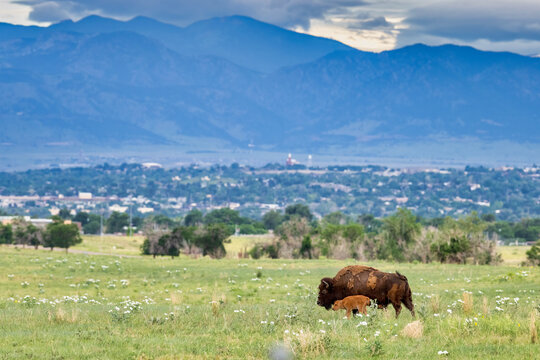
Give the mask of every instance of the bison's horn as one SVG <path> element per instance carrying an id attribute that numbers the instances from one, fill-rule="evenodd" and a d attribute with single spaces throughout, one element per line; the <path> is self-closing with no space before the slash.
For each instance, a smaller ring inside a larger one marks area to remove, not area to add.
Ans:
<path id="1" fill-rule="evenodd" d="M 324 280 L 321 281 L 326 285 L 327 288 L 329 288 L 329 283 Z"/>

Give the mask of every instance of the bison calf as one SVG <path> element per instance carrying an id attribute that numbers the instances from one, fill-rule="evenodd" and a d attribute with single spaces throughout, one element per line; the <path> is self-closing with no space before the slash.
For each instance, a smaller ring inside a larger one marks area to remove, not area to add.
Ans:
<path id="1" fill-rule="evenodd" d="M 389 304 L 392 304 L 396 312 L 396 318 L 401 311 L 402 302 L 408 310 L 409 309 L 413 317 L 415 316 L 414 307 L 412 300 L 412 293 L 407 278 L 399 273 L 389 273 L 383 272 L 371 267 L 356 265 L 352 265 L 344 268 L 339 271 L 334 278 L 322 278 L 319 287 L 319 293 L 317 304 L 330 310 L 335 301 L 344 299 L 349 296 L 359 295 L 363 295 L 377 302 L 380 307 L 385 307 Z"/>
<path id="2" fill-rule="evenodd" d="M 337 300 L 334 304 L 332 308 L 335 311 L 342 309 L 346 309 L 346 315 L 350 320 L 351 313 L 353 310 L 357 310 L 363 314 L 367 316 L 367 312 L 366 308 L 370 305 L 371 301 L 368 297 L 361 295 L 354 296 L 349 296 L 341 300 Z"/>

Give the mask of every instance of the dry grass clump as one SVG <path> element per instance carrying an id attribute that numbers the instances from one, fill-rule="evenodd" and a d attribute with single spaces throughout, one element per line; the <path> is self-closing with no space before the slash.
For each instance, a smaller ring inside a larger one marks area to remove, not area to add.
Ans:
<path id="1" fill-rule="evenodd" d="M 178 305 L 182 303 L 182 301 L 183 297 L 182 294 L 175 292 L 176 293 L 171 293 L 170 296 L 171 303 L 174 305 Z"/>
<path id="2" fill-rule="evenodd" d="M 473 297 L 472 293 L 468 292 L 463 292 L 463 311 L 467 314 L 471 313 L 473 309 Z"/>
<path id="3" fill-rule="evenodd" d="M 325 345 L 324 337 L 320 334 L 313 333 L 309 330 L 301 330 L 297 333 L 293 331 L 293 336 L 284 338 L 284 344 L 293 350 L 294 354 L 302 358 L 315 358 L 325 353 L 326 352 Z"/>
<path id="4" fill-rule="evenodd" d="M 421 321 L 420 320 L 416 320 L 416 321 L 410 323 L 406 325 L 404 329 L 401 332 L 402 336 L 406 337 L 415 338 L 421 338 L 423 334 L 423 325 Z"/>
<path id="5" fill-rule="evenodd" d="M 531 343 L 537 343 L 538 339 L 538 335 L 536 325 L 536 312 L 537 311 L 533 310 L 530 315 L 530 324 L 529 328 L 531 337 Z"/>
<path id="6" fill-rule="evenodd" d="M 433 296 L 432 295 L 430 303 L 431 307 L 433 313 L 439 313 L 440 311 L 440 298 L 438 294 Z"/>
<path id="7" fill-rule="evenodd" d="M 484 296 L 483 299 L 483 313 L 484 315 L 488 315 L 489 311 L 489 305 L 487 297 Z"/>
<path id="8" fill-rule="evenodd" d="M 226 300 L 226 295 L 224 294 L 219 295 L 221 296 L 213 295 L 211 303 L 212 312 L 215 317 L 219 316 L 219 312 L 221 305 L 225 304 Z"/>
<path id="9" fill-rule="evenodd" d="M 63 308 L 59 307 L 55 312 L 50 311 L 48 314 L 48 319 L 49 321 L 53 321 L 59 323 L 75 323 L 78 319 L 79 312 L 75 309 L 73 309 L 70 313 L 65 311 Z"/>

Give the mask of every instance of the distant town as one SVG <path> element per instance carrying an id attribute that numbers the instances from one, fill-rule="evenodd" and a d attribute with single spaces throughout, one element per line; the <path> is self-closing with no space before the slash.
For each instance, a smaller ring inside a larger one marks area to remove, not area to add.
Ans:
<path id="1" fill-rule="evenodd" d="M 498 219 L 514 221 L 540 215 L 540 168 L 535 165 L 523 168 L 505 167 L 496 168 L 468 167 L 464 169 L 410 168 L 401 169 L 378 166 L 341 166 L 313 167 L 308 164 L 299 164 L 290 154 L 282 164 L 270 164 L 257 168 L 239 165 L 203 167 L 195 164 L 186 167 L 166 169 L 160 163 L 125 164 L 114 166 L 106 164 L 92 167 L 57 168 L 0 173 L 0 211 L 7 215 L 21 215 L 46 218 L 58 214 L 63 209 L 74 215 L 80 211 L 107 215 L 113 212 L 126 213 L 141 217 L 159 214 L 170 216 L 180 216 L 195 208 L 204 212 L 220 208 L 230 208 L 252 218 L 259 218 L 268 210 L 283 210 L 288 204 L 301 203 L 308 204 L 315 216 L 319 218 L 331 212 L 340 211 L 349 215 L 371 214 L 377 217 L 389 215 L 399 208 L 407 208 L 419 215 L 427 217 L 459 216 L 475 211 L 481 214 L 495 214 Z"/>

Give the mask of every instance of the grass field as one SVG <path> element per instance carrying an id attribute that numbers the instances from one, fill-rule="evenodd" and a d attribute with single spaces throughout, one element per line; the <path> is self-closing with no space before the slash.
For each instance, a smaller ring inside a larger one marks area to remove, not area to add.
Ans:
<path id="1" fill-rule="evenodd" d="M 505 264 L 511 264 L 518 265 L 527 259 L 526 253 L 532 246 L 498 246 L 497 251 L 501 256 Z"/>
<path id="2" fill-rule="evenodd" d="M 241 236 L 230 236 L 230 242 L 225 244 L 226 251 L 229 257 L 237 257 L 240 252 L 244 253 L 252 249 L 254 245 L 261 243 L 267 243 L 272 241 L 273 235 L 245 235 Z"/>
<path id="3" fill-rule="evenodd" d="M 404 329 L 413 319 L 406 309 L 396 321 L 393 310 L 372 310 L 369 317 L 357 317 L 350 320 L 343 319 L 344 314 L 326 310 L 316 305 L 317 286 L 323 276 L 332 276 L 342 267 L 354 261 L 314 260 L 179 259 L 161 258 L 122 258 L 0 247 L 0 339 L 0 359 L 252 359 L 267 358 L 269 349 L 280 343 L 300 358 L 348 359 L 375 356 L 381 359 L 428 359 L 441 358 L 464 359 L 535 359 L 540 352 L 540 345 L 530 343 L 539 330 L 531 330 L 531 315 L 536 321 L 536 328 L 540 327 L 540 269 L 509 266 L 472 266 L 429 264 L 394 264 L 382 262 L 369 262 L 373 266 L 388 271 L 398 270 L 407 276 L 412 289 L 417 315 L 423 326 L 423 335 L 415 339 Z"/>
<path id="4" fill-rule="evenodd" d="M 83 235 L 83 242 L 72 248 L 81 251 L 116 254 L 121 255 L 140 255 L 140 247 L 144 240 L 143 236 L 135 236 L 131 237 L 111 235 L 105 235 L 102 237 L 98 235 Z"/>

